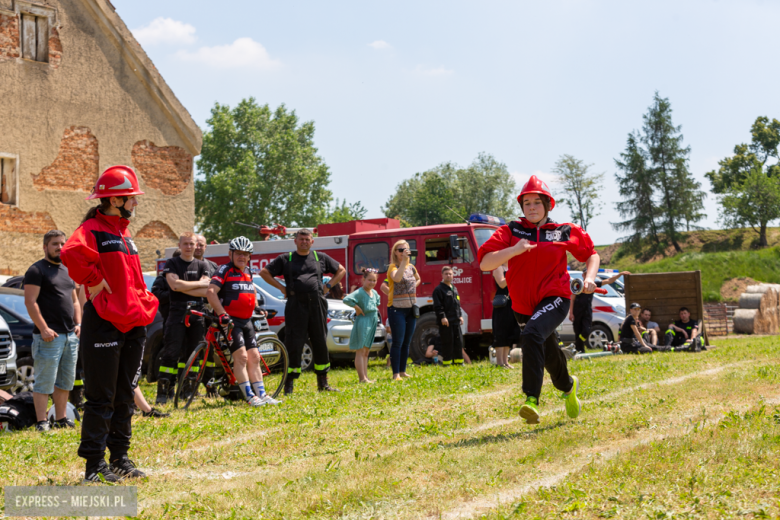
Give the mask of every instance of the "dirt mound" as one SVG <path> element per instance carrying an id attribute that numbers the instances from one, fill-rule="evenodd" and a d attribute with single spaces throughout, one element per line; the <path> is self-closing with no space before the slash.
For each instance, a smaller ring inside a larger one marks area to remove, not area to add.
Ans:
<path id="1" fill-rule="evenodd" d="M 748 285 L 753 285 L 761 283 L 749 277 L 739 277 L 728 280 L 722 284 L 720 291 L 721 297 L 726 301 L 736 303 L 739 299 L 740 295 L 745 292 Z"/>

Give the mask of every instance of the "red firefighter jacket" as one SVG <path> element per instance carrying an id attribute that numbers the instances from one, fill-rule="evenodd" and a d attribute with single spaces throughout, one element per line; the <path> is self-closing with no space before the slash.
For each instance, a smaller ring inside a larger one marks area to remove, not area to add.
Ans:
<path id="1" fill-rule="evenodd" d="M 75 282 L 91 287 L 99 284 L 104 278 L 111 289 L 112 293 L 102 290 L 91 300 L 99 316 L 110 322 L 121 332 L 127 332 L 137 326 L 145 326 L 153 322 L 159 305 L 157 298 L 148 291 L 143 278 L 138 251 L 132 240 L 127 228 L 129 221 L 121 217 L 105 215 L 98 210 L 95 218 L 89 219 L 76 229 L 61 251 L 62 262 L 68 269 L 69 275 Z"/>
<path id="2" fill-rule="evenodd" d="M 595 251 L 591 237 L 580 227 L 572 223 L 559 224 L 550 220 L 539 228 L 524 218 L 500 227 L 479 249 L 478 258 L 480 262 L 487 253 L 502 250 L 512 246 L 524 238 L 538 246 L 514 257 L 508 263 L 507 281 L 513 310 L 524 315 L 532 315 L 536 307 L 542 299 L 552 296 L 559 296 L 567 299 L 571 299 L 570 278 L 567 269 L 567 252 L 571 253 L 578 261 L 585 262 Z"/>

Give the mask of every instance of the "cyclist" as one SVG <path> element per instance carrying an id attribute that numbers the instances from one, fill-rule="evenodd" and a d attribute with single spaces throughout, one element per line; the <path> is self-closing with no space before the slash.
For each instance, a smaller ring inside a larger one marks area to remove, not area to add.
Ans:
<path id="1" fill-rule="evenodd" d="M 218 317 L 220 326 L 228 326 L 233 322 L 232 341 L 229 348 L 233 358 L 233 371 L 239 388 L 248 404 L 252 406 L 261 406 L 267 404 L 279 404 L 279 401 L 266 394 L 262 377 L 262 373 L 253 324 L 251 319 L 257 303 L 255 289 L 250 269 L 248 265 L 253 251 L 253 243 L 245 237 L 240 236 L 231 240 L 229 244 L 229 263 L 219 267 L 211 280 L 207 293 L 207 298 Z"/>
<path id="2" fill-rule="evenodd" d="M 84 307 L 80 345 L 84 374 L 86 399 L 78 455 L 86 460 L 85 480 L 91 482 L 115 482 L 121 477 L 139 478 L 145 476 L 128 457 L 132 432 L 131 421 L 133 413 L 134 391 L 140 372 L 146 336 L 146 326 L 153 322 L 158 308 L 158 300 L 146 288 L 137 249 L 127 229 L 141 191 L 134 171 L 126 166 L 111 166 L 100 175 L 88 200 L 100 198 L 100 205 L 91 208 L 80 225 L 62 249 L 61 258 L 74 282 L 87 286 L 89 300 Z M 110 450 L 109 465 L 104 460 L 106 448 Z"/>

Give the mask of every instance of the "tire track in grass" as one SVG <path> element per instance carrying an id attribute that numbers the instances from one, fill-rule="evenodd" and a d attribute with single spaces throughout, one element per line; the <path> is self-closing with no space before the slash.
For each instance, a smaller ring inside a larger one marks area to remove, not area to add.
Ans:
<path id="1" fill-rule="evenodd" d="M 690 431 L 690 426 L 685 423 L 694 417 L 703 417 L 696 409 L 701 403 L 697 402 L 696 406 L 692 406 L 676 415 L 675 423 L 671 432 L 657 433 L 647 430 L 633 437 L 604 445 L 577 450 L 573 455 L 578 456 L 585 456 L 586 460 L 579 463 L 569 463 L 566 470 L 560 465 L 551 470 L 550 474 L 526 484 L 501 491 L 490 496 L 478 497 L 465 503 L 461 507 L 439 514 L 439 518 L 450 520 L 468 519 L 486 513 L 503 505 L 510 504 L 541 488 L 549 488 L 560 483 L 570 475 L 580 471 L 590 464 L 607 462 L 619 454 L 632 451 L 651 442 L 682 437 Z M 717 403 L 715 407 L 708 408 L 705 422 L 708 427 L 713 427 L 720 423 L 725 412 L 734 410 L 734 402 Z M 780 393 L 768 399 L 761 400 L 764 404 L 772 406 L 780 403 Z M 721 370 L 712 369 L 698 374 L 706 376 L 715 374 L 729 367 L 724 365 Z M 671 385 L 682 382 L 691 378 L 683 376 L 669 379 Z M 742 414 L 751 408 L 750 404 L 743 403 L 739 408 Z M 730 364 L 736 366 L 748 364 L 745 362 Z"/>
<path id="2" fill-rule="evenodd" d="M 220 470 L 208 473 L 208 478 L 221 488 L 231 488 L 239 485 L 243 478 L 265 474 L 280 470 L 280 465 L 287 471 L 292 471 L 311 466 L 314 461 L 339 459 L 342 463 L 353 460 L 352 454 L 324 454 L 302 458 L 294 458 L 288 461 L 246 471 L 234 470 L 228 477 Z M 697 377 L 709 377 L 727 370 L 755 363 L 754 359 L 732 363 L 659 381 L 651 382 L 616 391 L 586 402 L 609 401 L 642 388 L 676 385 Z M 549 469 L 552 473 L 533 482 L 507 492 L 497 494 L 503 504 L 540 487 L 555 485 L 572 472 L 584 467 L 590 460 L 572 468 L 557 467 Z M 631 444 L 634 448 L 642 442 L 651 442 L 655 439 L 669 437 L 669 433 L 647 433 L 641 440 L 636 436 L 601 447 L 582 450 L 584 454 L 589 453 L 594 456 L 600 456 L 605 460 L 623 451 L 623 446 Z M 452 518 L 464 518 L 488 508 L 493 508 L 498 504 L 494 496 L 479 499 L 465 509 L 460 509 L 447 513 Z M 174 479 L 191 480 L 193 475 L 193 470 L 164 468 L 148 468 L 150 473 Z M 411 448 L 438 441 L 435 438 L 427 438 L 420 441 L 406 443 L 377 452 L 382 457 L 388 457 Z M 521 420 L 518 418 L 495 421 L 453 432 L 455 436 L 516 423 Z M 175 494 L 171 496 L 143 500 L 141 505 L 146 509 L 175 499 Z M 545 411 L 542 415 L 548 415 L 565 410 L 562 405 Z M 681 425 L 688 417 L 677 412 L 678 421 Z M 226 440 L 219 444 L 231 442 Z"/>
<path id="3" fill-rule="evenodd" d="M 731 368 L 738 368 L 744 365 L 755 364 L 757 360 L 746 360 L 739 362 L 723 365 L 699 372 L 693 372 L 682 376 L 678 376 L 664 380 L 645 383 L 609 393 L 594 399 L 581 399 L 581 403 L 586 404 L 607 401 L 612 401 L 624 395 L 633 393 L 639 390 L 653 388 L 657 386 L 666 386 L 679 384 L 693 378 L 712 376 Z M 520 416 L 515 418 L 498 420 L 485 423 L 469 428 L 454 433 L 462 433 L 477 432 L 499 427 L 510 425 L 521 421 Z M 548 416 L 565 410 L 565 406 L 558 405 L 547 409 L 541 412 L 540 416 Z"/>

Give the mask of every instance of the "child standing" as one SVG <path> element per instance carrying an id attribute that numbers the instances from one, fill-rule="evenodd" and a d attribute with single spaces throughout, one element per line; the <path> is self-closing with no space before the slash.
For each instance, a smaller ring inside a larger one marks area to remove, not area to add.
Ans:
<path id="1" fill-rule="evenodd" d="M 458 292 L 453 283 L 454 274 L 451 266 L 443 266 L 441 272 L 443 281 L 434 290 L 432 295 L 434 308 L 439 324 L 441 343 L 442 366 L 463 365 L 463 337 L 460 325 L 462 325 L 463 321 Z"/>
<path id="2" fill-rule="evenodd" d="M 375 383 L 367 377 L 369 349 L 373 343 L 378 323 L 378 315 L 377 310 L 380 303 L 380 296 L 374 289 L 377 282 L 377 269 L 363 269 L 363 286 L 351 293 L 342 300 L 345 304 L 355 309 L 357 316 L 353 325 L 349 345 L 351 350 L 356 350 L 355 365 L 360 383 Z"/>

